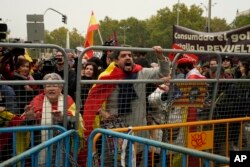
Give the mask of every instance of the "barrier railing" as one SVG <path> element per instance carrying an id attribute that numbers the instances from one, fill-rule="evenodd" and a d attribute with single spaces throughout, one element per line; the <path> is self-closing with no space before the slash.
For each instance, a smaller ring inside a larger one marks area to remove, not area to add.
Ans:
<path id="1" fill-rule="evenodd" d="M 172 53 L 176 55 L 172 63 L 172 78 L 170 81 L 170 88 L 167 100 L 161 102 L 158 106 L 166 104 L 168 108 L 168 111 L 157 111 L 158 116 L 162 117 L 162 119 L 160 118 L 157 124 L 173 124 L 173 128 L 183 122 L 187 121 L 188 107 L 197 109 L 194 115 L 197 114 L 196 121 L 207 120 L 214 120 L 228 118 L 232 118 L 245 117 L 247 115 L 247 108 L 249 108 L 248 102 L 238 100 L 243 97 L 246 97 L 243 92 L 247 92 L 247 86 L 250 82 L 250 80 L 244 79 L 221 79 L 220 77 L 222 72 L 221 68 L 217 68 L 215 78 L 211 79 L 176 79 L 177 72 L 176 69 L 176 60 L 183 54 L 192 54 L 199 55 L 200 58 L 203 58 L 207 61 L 214 56 L 217 59 L 218 67 L 222 67 L 222 60 L 223 56 L 235 56 L 235 53 L 229 53 L 201 51 L 185 51 L 169 49 L 163 49 L 163 53 L 167 54 Z M 108 80 L 81 80 L 80 70 L 83 64 L 78 60 L 76 103 L 77 110 L 81 110 L 84 113 L 82 106 L 84 106 L 83 99 L 81 102 L 80 98 L 86 96 L 86 94 L 81 94 L 82 86 L 90 84 L 111 84 L 115 85 L 128 83 L 133 84 L 134 88 L 138 88 L 139 87 L 146 91 L 144 95 L 141 91 L 136 92 L 139 98 L 141 98 L 148 93 L 144 86 L 149 83 L 161 84 L 164 82 L 159 79 L 148 79 L 144 80 L 140 79 Z M 136 100 L 132 101 L 133 107 L 131 107 L 133 111 L 137 111 L 129 121 L 127 117 L 126 120 L 131 126 L 150 125 L 147 123 L 137 123 L 143 119 L 147 119 L 145 115 L 149 113 L 147 107 L 138 109 L 144 100 L 140 100 Z M 147 54 L 151 54 L 155 51 L 151 48 L 121 47 L 94 46 L 86 48 L 80 55 L 80 59 L 88 50 L 100 51 L 112 50 L 114 51 L 121 50 L 132 51 L 130 52 L 138 51 L 147 52 Z M 227 127 L 226 126 L 222 128 L 217 128 L 216 133 L 221 134 L 226 133 L 228 127 L 232 133 L 236 135 L 239 133 L 235 131 L 232 132 L 231 125 Z M 176 86 L 185 97 L 181 99 L 175 99 L 175 101 L 171 101 L 171 97 L 179 90 L 175 91 Z M 97 118 L 100 115 L 95 115 L 97 120 L 94 125 L 85 124 L 85 127 L 89 126 L 96 127 L 103 127 L 101 121 L 105 122 L 105 119 Z M 106 110 L 110 115 L 117 111 L 110 109 L 108 105 L 104 104 L 103 106 L 107 105 Z M 241 58 L 249 56 L 247 53 L 236 53 Z M 116 128 L 113 123 L 108 124 L 105 128 L 110 129 Z M 183 138 L 186 138 L 188 134 L 188 128 L 183 130 Z M 116 91 L 113 91 L 112 97 L 107 100 L 114 100 Z M 161 139 L 165 140 L 166 130 L 164 130 Z M 231 101 L 237 103 L 232 106 L 227 104 Z M 100 96 L 97 94 L 94 100 L 98 101 Z M 197 96 L 193 94 L 195 96 L 188 98 L 193 93 L 198 93 Z M 206 92 L 210 92 L 208 100 L 207 100 Z M 192 99 L 197 101 L 194 107 Z M 244 111 L 235 107 L 234 106 L 240 106 Z M 151 137 L 157 135 L 152 132 Z M 238 94 L 242 94 L 243 95 L 239 98 Z M 155 116 L 155 111 L 151 116 Z M 149 97 L 145 97 L 145 101 Z M 229 87 L 232 85 L 236 87 Z M 142 136 L 139 133 L 138 136 Z M 220 135 L 219 138 L 223 138 Z M 250 100 L 250 98 L 245 100 Z M 220 133 L 218 133 L 220 129 Z"/>
<path id="2" fill-rule="evenodd" d="M 6 81 L 0 80 L 0 83 L 6 85 L 8 84 L 12 86 L 13 85 L 21 85 L 28 84 L 32 85 L 39 84 L 37 85 L 48 83 L 63 83 L 64 97 L 67 97 L 68 93 L 68 58 L 66 53 L 64 49 L 61 47 L 57 45 L 51 44 L 42 44 L 36 43 L 32 44 L 28 43 L 4 43 L 0 42 L 0 47 L 13 48 L 27 48 L 46 49 L 56 49 L 61 52 L 62 52 L 62 56 L 63 56 L 65 61 L 64 62 L 63 71 L 64 69 L 63 76 L 64 81 L 56 81 L 58 82 L 52 81 L 37 80 L 33 81 L 21 81 L 15 80 L 17 81 L 10 80 L 12 81 Z M 67 117 L 66 110 L 67 112 L 67 107 L 68 106 L 64 105 L 63 110 L 64 108 L 64 114 L 63 121 L 64 127 L 67 127 Z M 63 100 L 64 104 L 68 104 L 67 103 L 67 98 L 64 98 Z"/>
<path id="3" fill-rule="evenodd" d="M 21 162 L 21 166 L 26 166 L 25 161 L 27 158 L 31 157 L 32 159 L 31 165 L 34 166 L 38 166 L 38 161 L 40 157 L 39 156 L 39 152 L 47 148 L 46 165 L 47 166 L 51 166 L 52 160 L 51 158 L 54 153 L 50 152 L 52 151 L 52 145 L 55 144 L 57 145 L 56 150 L 56 165 L 54 166 L 60 166 L 61 160 L 62 158 L 64 161 L 64 165 L 65 167 L 69 166 L 70 147 L 71 145 L 70 139 L 74 134 L 73 156 L 73 160 L 76 161 L 77 159 L 77 154 L 79 141 L 77 133 L 75 130 L 68 130 L 68 131 L 64 128 L 60 126 L 54 125 L 50 126 L 34 126 L 18 127 L 4 128 L 0 128 L 0 133 L 12 133 L 13 135 L 13 150 L 15 149 L 16 145 L 15 143 L 16 139 L 15 134 L 18 132 L 30 132 L 32 137 L 31 138 L 31 148 L 28 150 L 21 153 L 22 154 L 15 155 L 15 150 L 13 153 L 13 157 L 1 163 L 0 164 L 1 167 L 9 166 L 12 165 L 14 166 L 20 162 Z M 52 138 L 51 138 L 44 142 L 40 144 L 35 146 L 33 136 L 34 138 L 34 132 L 37 131 L 43 131 L 41 130 L 45 130 L 49 131 L 54 130 L 61 132 L 56 136 Z M 65 147 L 63 158 L 61 155 L 61 151 L 62 147 Z M 64 144 L 64 146 L 61 145 Z"/>
<path id="4" fill-rule="evenodd" d="M 184 138 L 181 139 L 186 140 L 186 145 L 183 145 L 183 146 L 203 151 L 209 152 L 214 154 L 216 149 L 215 145 L 218 139 L 219 138 L 217 137 L 222 138 L 221 136 L 215 136 L 215 131 L 216 131 L 215 127 L 218 125 L 225 125 L 226 130 L 225 139 L 225 141 L 223 137 L 224 142 L 223 146 L 225 149 L 223 153 L 221 155 L 228 157 L 229 157 L 229 125 L 235 123 L 239 123 L 240 125 L 239 142 L 239 150 L 243 150 L 243 139 L 244 123 L 248 122 L 250 121 L 250 117 L 246 117 L 242 118 L 233 118 L 229 119 L 211 120 L 203 121 L 189 122 L 181 123 L 167 124 L 157 125 L 141 126 L 133 127 L 119 128 L 111 129 L 112 131 L 125 133 L 132 129 L 132 132 L 133 130 L 135 137 L 138 132 L 145 131 L 150 131 L 150 133 L 153 140 L 156 136 L 155 135 L 155 131 L 160 130 L 168 130 L 170 139 L 167 142 L 170 144 L 174 144 L 174 138 L 173 140 L 174 134 L 174 129 L 179 128 L 184 128 L 189 129 L 192 127 L 197 127 L 197 131 L 188 135 L 190 135 L 196 136 L 194 135 L 207 134 L 207 138 L 197 138 L 201 142 L 206 143 L 202 148 L 198 148 L 193 146 L 189 143 L 195 142 L 199 142 L 195 140 L 197 139 L 192 140 L 182 137 Z M 93 138 L 93 145 L 92 149 L 94 153 L 96 153 L 97 143 L 98 139 L 101 137 L 101 133 L 96 133 L 96 134 Z M 173 160 L 172 161 L 173 154 L 171 151 L 169 154 L 170 157 L 169 162 L 170 166 L 172 166 Z M 155 150 L 156 149 L 151 149 L 152 156 L 154 154 Z M 152 167 L 153 165 L 155 160 L 156 159 L 152 158 Z M 210 134 L 212 136 L 208 137 Z"/>
<path id="5" fill-rule="evenodd" d="M 88 166 L 90 167 L 92 166 L 93 144 L 93 140 L 96 135 L 96 134 L 101 133 L 103 137 L 102 138 L 102 151 L 101 162 L 101 166 L 104 166 L 104 154 L 105 144 L 103 140 L 105 136 L 114 137 L 115 142 L 114 161 L 114 166 L 116 166 L 118 157 L 117 152 L 118 146 L 117 142 L 119 137 L 120 138 L 128 140 L 129 145 L 128 164 L 129 167 L 132 166 L 132 144 L 136 143 L 140 143 L 144 145 L 144 157 L 145 155 L 144 163 L 144 167 L 148 166 L 148 151 L 150 146 L 158 147 L 161 148 L 162 155 L 161 156 L 162 161 L 161 162 L 161 166 L 164 167 L 166 166 L 166 159 L 167 151 L 174 151 L 183 154 L 182 165 L 184 167 L 186 166 L 186 156 L 188 155 L 198 157 L 204 159 L 204 161 L 205 167 L 209 167 L 209 161 L 212 161 L 224 164 L 229 164 L 229 158 L 209 153 L 195 150 L 178 146 L 166 143 L 156 141 L 140 137 L 113 131 L 104 129 L 96 128 L 91 134 L 89 138 L 88 149 Z"/>
<path id="6" fill-rule="evenodd" d="M 217 74 L 215 79 L 202 80 L 195 80 L 175 79 L 173 74 L 171 84 L 182 83 L 182 82 L 187 83 L 199 82 L 210 83 L 214 83 L 211 106 L 209 108 L 210 112 L 206 115 L 206 119 L 213 119 L 214 111 L 216 107 L 217 96 L 219 84 L 224 83 L 236 83 L 241 82 L 245 84 L 250 82 L 246 78 L 246 80 L 240 79 L 242 80 L 234 79 L 230 80 L 220 79 L 219 78 L 220 69 L 218 67 L 216 74 Z M 81 73 L 80 71 L 82 66 L 81 61 L 78 61 L 77 75 L 76 106 L 76 112 L 77 110 L 76 117 L 80 116 L 79 115 L 80 109 L 82 103 L 81 98 L 81 84 L 96 83 L 112 84 L 127 83 L 127 82 L 135 84 L 158 83 L 162 83 L 164 82 L 161 80 L 119 80 L 99 81 L 81 80 Z M 64 87 L 64 97 L 68 94 L 67 90 L 68 82 L 68 72 L 67 74 L 68 67 L 68 63 L 66 54 L 63 48 L 55 45 L 45 44 L 22 44 L 12 43 L 14 44 L 6 43 L 0 43 L 0 46 L 9 47 L 37 48 L 55 48 L 63 52 L 63 55 L 65 59 L 64 70 L 65 70 L 64 75 L 64 81 L 59 83 L 63 83 Z M 200 55 L 200 54 L 208 56 L 212 55 L 217 57 L 219 66 L 221 66 L 221 60 L 222 56 L 234 56 L 235 53 L 221 53 L 217 52 L 197 51 L 185 51 L 169 49 L 163 49 L 163 53 L 191 53 L 195 54 Z M 94 50 L 124 50 L 124 47 L 112 47 L 96 46 L 86 48 L 79 57 L 79 60 L 81 60 L 83 55 L 89 50 L 93 49 Z M 37 84 L 35 83 L 44 84 L 48 82 L 40 81 L 29 81 L 25 82 L 21 81 L 0 81 L 0 84 L 8 84 L 12 85 L 19 84 Z M 144 48 L 126 47 L 126 50 L 137 51 L 153 52 L 153 48 Z M 66 127 L 67 121 L 67 114 L 64 114 L 64 127 Z M 241 57 L 245 56 L 249 56 L 248 53 L 237 53 Z M 175 65 L 175 61 L 176 61 L 179 55 L 177 55 L 172 63 Z M 227 135 L 228 133 L 228 129 L 230 129 L 230 125 L 226 125 Z M 236 98 L 231 101 L 237 101 L 236 97 L 236 93 L 232 95 Z M 75 127 L 77 127 L 78 122 L 79 118 L 76 118 L 76 123 Z M 172 127 L 177 126 L 182 123 L 175 123 Z M 67 104 L 67 98 L 64 98 L 64 104 Z M 66 112 L 66 105 L 64 105 L 64 112 Z M 173 66 L 173 73 L 175 69 L 175 66 Z M 248 105 L 245 105 L 245 108 L 248 108 Z M 155 136 L 153 132 L 152 134 L 153 138 Z M 220 110 L 228 111 L 221 108 Z M 241 123 L 241 130 L 243 125 Z M 240 133 L 242 136 L 242 129 Z M 171 90 L 169 94 L 171 96 Z M 240 103 L 236 105 L 241 105 Z M 237 115 L 232 115 L 235 116 Z M 170 122 L 165 122 L 168 123 Z M 171 139 L 171 134 L 170 137 Z"/>

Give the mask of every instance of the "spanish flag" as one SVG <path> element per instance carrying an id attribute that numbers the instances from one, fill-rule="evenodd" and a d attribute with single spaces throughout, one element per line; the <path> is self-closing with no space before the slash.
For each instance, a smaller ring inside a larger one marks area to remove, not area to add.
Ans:
<path id="1" fill-rule="evenodd" d="M 88 96 L 84 105 L 84 115 L 83 115 L 85 126 L 85 135 L 87 138 L 93 129 L 94 122 L 96 115 L 108 97 L 116 87 L 116 84 L 95 84 L 90 90 Z M 101 73 L 98 79 L 101 80 L 119 80 L 124 79 L 127 75 L 124 71 L 115 65 L 115 62 L 112 62 L 107 68 L 104 72 Z M 132 73 L 137 73 L 143 68 L 139 65 L 135 64 L 134 69 L 133 67 Z"/>
<path id="2" fill-rule="evenodd" d="M 99 29 L 99 24 L 98 24 L 94 15 L 94 12 L 92 11 L 89 24 L 87 32 L 85 39 L 84 46 L 84 48 L 86 48 L 93 45 L 94 43 L 94 38 L 93 40 L 94 35 L 94 31 Z M 86 58 L 87 56 L 87 59 L 91 58 L 93 55 L 93 51 L 91 50 L 92 51 L 88 51 L 85 56 Z"/>
<path id="3" fill-rule="evenodd" d="M 83 116 L 85 127 L 85 132 L 84 130 L 85 137 L 88 137 L 94 128 L 94 122 L 96 118 L 96 116 L 99 111 L 103 106 L 104 103 L 105 105 L 106 100 L 108 97 L 116 87 L 116 84 L 95 84 L 90 90 L 88 94 L 88 96 L 84 105 L 84 109 Z M 98 79 L 101 80 L 118 80 L 123 79 L 128 75 L 124 73 L 123 70 L 116 66 L 114 62 L 112 62 L 106 69 L 105 71 L 100 74 Z M 88 145 L 86 143 L 83 148 L 78 155 L 78 163 L 82 165 L 83 166 L 85 166 L 87 157 L 87 149 Z M 143 68 L 139 65 L 135 65 L 132 71 L 132 73 L 136 73 L 142 69 Z"/>

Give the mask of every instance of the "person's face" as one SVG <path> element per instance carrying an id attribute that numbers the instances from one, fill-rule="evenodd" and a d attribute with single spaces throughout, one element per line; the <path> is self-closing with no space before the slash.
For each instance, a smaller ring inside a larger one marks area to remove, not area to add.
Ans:
<path id="1" fill-rule="evenodd" d="M 19 74 L 27 77 L 29 75 L 30 69 L 30 64 L 27 62 L 23 64 L 17 69 L 17 71 Z"/>
<path id="2" fill-rule="evenodd" d="M 134 64 L 131 51 L 120 51 L 120 54 L 119 54 L 117 59 L 115 60 L 117 65 L 119 65 L 117 66 L 125 72 L 131 72 L 133 68 Z"/>
<path id="3" fill-rule="evenodd" d="M 58 84 L 46 84 L 44 90 L 45 95 L 48 99 L 50 102 L 57 102 L 62 90 L 62 86 L 61 86 Z"/>
<path id="4" fill-rule="evenodd" d="M 229 59 L 225 59 L 222 63 L 222 66 L 225 68 L 230 68 L 231 66 L 230 60 Z"/>
<path id="5" fill-rule="evenodd" d="M 108 66 L 113 60 L 113 51 L 109 50 L 107 51 L 106 62 Z"/>
<path id="6" fill-rule="evenodd" d="M 246 73 L 245 66 L 241 63 L 239 63 L 239 69 L 241 73 L 241 74 L 245 74 Z"/>
<path id="7" fill-rule="evenodd" d="M 70 52 L 68 53 L 67 54 L 68 60 L 70 61 L 74 60 L 74 54 Z"/>
<path id="8" fill-rule="evenodd" d="M 84 70 L 84 76 L 88 77 L 92 77 L 93 75 L 94 70 L 92 65 L 87 65 Z"/>
<path id="9" fill-rule="evenodd" d="M 107 50 L 107 57 L 109 57 L 113 55 L 113 51 L 111 50 Z"/>
<path id="10" fill-rule="evenodd" d="M 209 68 L 207 67 L 202 67 L 203 72 L 208 72 L 209 70 Z"/>
<path id="11" fill-rule="evenodd" d="M 211 66 L 209 67 L 214 67 L 218 65 L 217 62 L 218 61 L 212 60 L 211 60 L 209 65 Z"/>
<path id="12" fill-rule="evenodd" d="M 60 65 L 64 63 L 64 58 L 61 52 L 57 52 L 55 57 L 57 61 L 57 65 L 58 64 Z"/>

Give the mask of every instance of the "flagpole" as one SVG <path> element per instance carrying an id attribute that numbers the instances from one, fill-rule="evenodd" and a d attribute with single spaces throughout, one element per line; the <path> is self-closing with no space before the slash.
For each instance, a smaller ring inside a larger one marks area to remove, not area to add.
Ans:
<path id="1" fill-rule="evenodd" d="M 98 29 L 98 33 L 102 44 L 104 44 L 103 41 L 99 28 Z"/>

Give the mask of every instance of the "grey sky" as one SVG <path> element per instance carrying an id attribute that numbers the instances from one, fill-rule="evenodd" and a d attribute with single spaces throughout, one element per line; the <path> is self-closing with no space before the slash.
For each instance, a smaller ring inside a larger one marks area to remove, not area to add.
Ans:
<path id="1" fill-rule="evenodd" d="M 172 10 L 172 5 L 178 2 L 178 0 L 1 0 L 0 18 L 9 25 L 7 26 L 11 32 L 9 37 L 26 39 L 27 34 L 26 17 L 27 14 L 44 14 L 47 8 L 52 8 L 68 16 L 68 24 L 64 25 L 62 22 L 62 17 L 54 11 L 47 11 L 44 17 L 45 29 L 50 31 L 65 25 L 68 29 L 76 28 L 83 35 L 85 35 L 89 22 L 91 11 L 94 11 L 97 21 L 103 19 L 107 16 L 113 19 L 125 19 L 132 16 L 138 19 L 146 19 L 153 15 L 156 15 L 157 11 L 167 6 Z M 225 18 L 229 24 L 232 22 L 236 15 L 236 10 L 242 11 L 250 9 L 250 0 L 212 0 L 212 4 L 217 3 L 212 8 L 212 17 Z M 201 2 L 207 6 L 209 0 L 180 0 L 180 3 L 185 3 L 188 7 L 193 4 L 200 5 Z M 206 11 L 203 15 L 206 16 Z"/>

